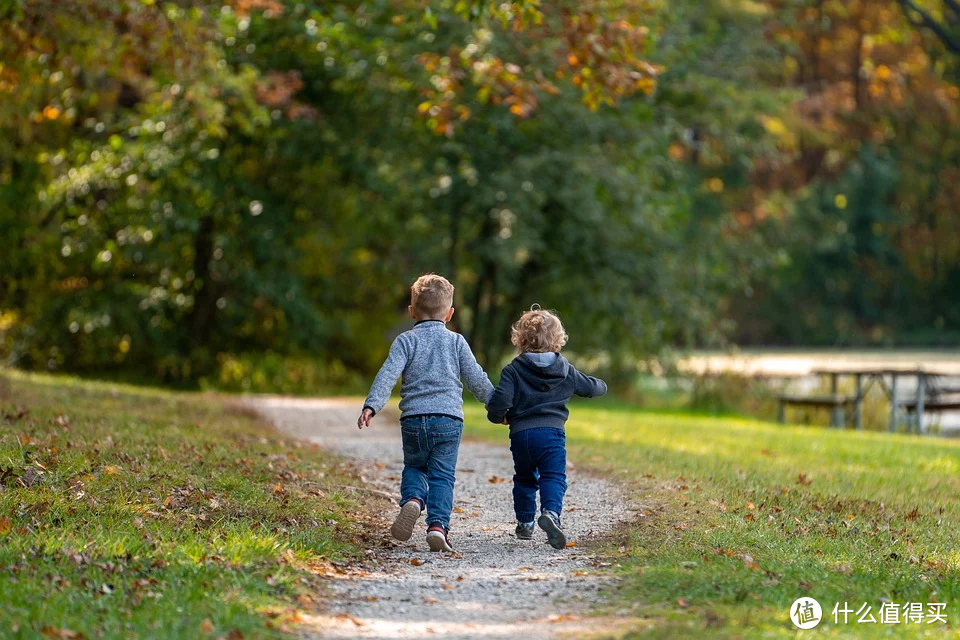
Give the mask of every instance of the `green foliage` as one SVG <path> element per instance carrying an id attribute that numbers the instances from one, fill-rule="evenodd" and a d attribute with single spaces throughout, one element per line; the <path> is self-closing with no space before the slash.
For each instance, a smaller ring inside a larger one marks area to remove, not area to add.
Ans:
<path id="1" fill-rule="evenodd" d="M 688 60 L 662 97 L 649 98 L 661 69 L 652 58 L 655 26 L 668 15 L 640 2 L 608 23 L 602 5 L 578 7 L 578 18 L 528 2 L 488 15 L 479 3 L 431 8 L 424 23 L 421 6 L 341 3 L 316 7 L 278 2 L 168 5 L 84 0 L 62 5 L 52 22 L 33 21 L 43 2 L 3 28 L 26 53 L 14 58 L 14 45 L 1 49 L 7 90 L 14 96 L 0 146 L 0 219 L 8 262 L 0 292 L 5 347 L 19 366 L 98 373 L 133 371 L 147 378 L 238 388 L 307 390 L 306 384 L 350 385 L 350 371 L 371 371 L 402 316 L 409 282 L 422 271 L 447 272 L 458 287 L 456 326 L 467 334 L 484 362 L 494 363 L 506 352 L 508 323 L 533 302 L 559 309 L 570 325 L 578 353 L 606 357 L 611 367 L 633 368 L 633 354 L 655 352 L 665 343 L 716 340 L 713 310 L 720 296 L 747 273 L 714 192 L 703 190 L 700 171 L 667 154 L 695 121 L 718 140 L 737 140 L 741 156 L 766 133 L 703 118 L 703 112 L 737 109 L 736 86 L 750 78 L 699 64 L 704 49 L 741 40 L 740 29 L 663 42 L 662 61 Z M 280 363 L 312 360 L 318 364 L 285 377 Z M 683 257 L 692 247 L 701 254 L 694 262 Z M 594 29 L 591 50 L 580 47 Z"/>

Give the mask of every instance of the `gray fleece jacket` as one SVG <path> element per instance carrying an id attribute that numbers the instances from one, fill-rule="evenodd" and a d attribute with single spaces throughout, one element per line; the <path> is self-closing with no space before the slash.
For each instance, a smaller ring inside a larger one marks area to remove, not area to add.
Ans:
<path id="1" fill-rule="evenodd" d="M 400 409 L 402 418 L 421 415 L 438 414 L 463 419 L 463 391 L 462 378 L 473 395 L 485 405 L 493 393 L 493 387 L 487 375 L 480 366 L 463 336 L 448 330 L 441 320 L 420 321 L 410 330 L 399 335 L 391 346 L 388 356 L 375 379 L 363 406 L 379 413 L 388 401 L 397 379 L 402 377 Z"/>

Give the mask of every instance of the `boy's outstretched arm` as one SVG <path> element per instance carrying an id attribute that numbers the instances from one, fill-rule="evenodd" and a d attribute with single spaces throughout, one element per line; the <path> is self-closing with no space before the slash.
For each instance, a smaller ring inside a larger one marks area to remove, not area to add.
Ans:
<path id="1" fill-rule="evenodd" d="M 595 397 L 603 395 L 607 392 L 607 384 L 601 379 L 585 375 L 574 368 L 575 382 L 575 386 L 574 393 L 579 396 L 584 397 Z"/>
<path id="2" fill-rule="evenodd" d="M 372 384 L 368 395 L 364 402 L 363 410 L 358 420 L 358 428 L 369 427 L 371 418 L 382 410 L 387 402 L 396 383 L 407 363 L 407 356 L 404 346 L 399 337 L 392 344 L 387 358 L 379 371 Z"/>
<path id="3" fill-rule="evenodd" d="M 487 416 L 489 421 L 498 424 L 504 424 L 506 416 L 509 411 L 512 407 L 515 390 L 515 382 L 512 371 L 509 366 L 502 369 L 500 381 L 492 396 L 487 404 Z"/>
<path id="4" fill-rule="evenodd" d="M 493 386 L 484 370 L 477 361 L 472 351 L 464 338 L 460 335 L 458 353 L 461 375 L 467 387 L 477 400 L 484 404 L 488 402 L 494 391 Z"/>

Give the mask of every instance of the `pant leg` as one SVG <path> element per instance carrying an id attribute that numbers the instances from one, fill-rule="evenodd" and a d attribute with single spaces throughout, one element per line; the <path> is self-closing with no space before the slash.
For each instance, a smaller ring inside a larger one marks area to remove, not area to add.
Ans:
<path id="1" fill-rule="evenodd" d="M 427 475 L 428 485 L 426 522 L 428 526 L 437 525 L 449 530 L 450 520 L 454 500 L 455 472 L 463 427 L 463 423 L 454 419 L 438 418 L 429 418 L 426 433 L 430 450 L 427 463 Z"/>
<path id="2" fill-rule="evenodd" d="M 401 433 L 404 461 L 400 487 L 401 497 L 400 504 L 401 506 L 408 501 L 415 498 L 426 504 L 428 489 L 427 461 L 428 451 L 425 435 L 425 431 L 420 421 L 416 418 L 401 423 Z"/>
<path id="3" fill-rule="evenodd" d="M 565 434 L 563 430 L 554 428 L 541 428 L 533 430 L 538 432 L 535 437 L 537 441 L 536 454 L 540 480 L 540 500 L 541 508 L 552 511 L 559 515 L 562 511 L 564 496 L 567 488 L 566 477 L 566 463 Z"/>
<path id="4" fill-rule="evenodd" d="M 513 479 L 513 494 L 515 514 L 518 522 L 527 523 L 535 520 L 537 511 L 536 496 L 539 486 L 539 479 L 535 462 L 529 455 L 528 439 L 529 435 L 528 431 L 519 432 L 511 436 L 511 452 L 513 457 L 515 472 Z"/>

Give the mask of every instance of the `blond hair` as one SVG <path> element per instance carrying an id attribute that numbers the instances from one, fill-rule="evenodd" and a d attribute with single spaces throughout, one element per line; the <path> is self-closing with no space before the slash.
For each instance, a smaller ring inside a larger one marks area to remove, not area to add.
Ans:
<path id="1" fill-rule="evenodd" d="M 518 320 L 512 325 L 511 336 L 511 341 L 520 354 L 530 352 L 538 353 L 551 352 L 559 352 L 567 342 L 568 337 L 558 316 L 549 311 L 540 309 L 538 305 L 533 305 L 530 311 L 524 312 Z"/>
<path id="2" fill-rule="evenodd" d="M 411 286 L 411 304 L 419 319 L 443 319 L 453 304 L 454 287 L 445 277 L 430 273 L 419 277 Z"/>

